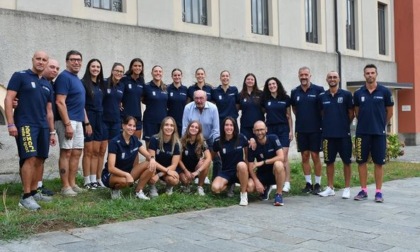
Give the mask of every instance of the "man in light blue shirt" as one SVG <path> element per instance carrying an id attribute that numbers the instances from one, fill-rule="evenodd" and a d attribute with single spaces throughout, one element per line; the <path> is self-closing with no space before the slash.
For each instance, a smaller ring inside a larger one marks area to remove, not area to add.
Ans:
<path id="1" fill-rule="evenodd" d="M 196 120 L 200 122 L 202 126 L 203 130 L 203 135 L 205 139 L 210 150 L 213 150 L 213 143 L 216 138 L 220 136 L 219 114 L 216 105 L 207 101 L 207 96 L 205 92 L 201 90 L 194 91 L 194 102 L 191 102 L 185 106 L 183 115 L 182 126 L 182 134 L 184 134 L 188 125 L 191 121 Z M 213 178 L 216 176 L 221 167 L 221 163 L 220 159 L 216 154 L 212 152 L 213 162 Z"/>

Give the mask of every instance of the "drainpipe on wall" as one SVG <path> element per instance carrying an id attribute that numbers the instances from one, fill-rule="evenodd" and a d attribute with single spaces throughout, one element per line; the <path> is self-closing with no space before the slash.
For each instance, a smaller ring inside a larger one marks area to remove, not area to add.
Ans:
<path id="1" fill-rule="evenodd" d="M 340 78 L 342 77 L 341 70 L 341 61 L 342 61 L 341 57 L 341 53 L 339 49 L 338 36 L 338 6 L 337 1 L 339 0 L 335 0 L 334 3 L 334 7 L 335 11 L 334 15 L 335 31 L 335 45 L 336 51 L 338 58 L 338 71 Z M 340 88 L 342 88 L 342 84 L 340 80 L 339 87 Z"/>

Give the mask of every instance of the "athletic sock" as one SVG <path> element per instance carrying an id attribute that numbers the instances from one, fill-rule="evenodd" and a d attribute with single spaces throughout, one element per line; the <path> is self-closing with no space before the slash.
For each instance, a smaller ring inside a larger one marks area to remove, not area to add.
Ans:
<path id="1" fill-rule="evenodd" d="M 320 185 L 321 183 L 321 176 L 315 176 L 315 183 Z"/>
<path id="2" fill-rule="evenodd" d="M 305 181 L 308 183 L 312 184 L 312 182 L 311 175 L 304 175 L 305 177 Z"/>
<path id="3" fill-rule="evenodd" d="M 90 176 L 85 176 L 84 179 L 84 185 L 90 184 L 91 183 L 90 178 Z"/>
<path id="4" fill-rule="evenodd" d="M 43 186 L 43 182 L 42 181 L 38 181 L 38 188 L 41 188 Z"/>
<path id="5" fill-rule="evenodd" d="M 93 183 L 97 182 L 96 175 L 95 173 L 95 175 L 91 175 L 89 176 L 90 178 L 90 182 Z"/>

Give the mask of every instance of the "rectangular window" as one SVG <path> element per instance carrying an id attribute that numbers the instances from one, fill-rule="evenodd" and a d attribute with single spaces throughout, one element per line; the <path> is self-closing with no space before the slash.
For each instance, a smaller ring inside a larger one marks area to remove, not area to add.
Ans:
<path id="1" fill-rule="evenodd" d="M 305 0 L 305 21 L 306 37 L 306 41 L 312 43 L 318 43 L 318 19 L 317 4 L 317 0 Z"/>
<path id="2" fill-rule="evenodd" d="M 85 3 L 85 7 L 88 7 L 102 9 L 118 12 L 122 12 L 122 0 L 85 0 L 84 3 Z"/>
<path id="3" fill-rule="evenodd" d="M 379 54 L 384 55 L 386 55 L 386 11 L 387 5 L 382 3 L 378 3 L 378 32 L 379 50 Z"/>
<path id="4" fill-rule="evenodd" d="M 207 25 L 207 0 L 183 0 L 183 13 L 182 18 L 183 22 L 198 24 L 203 25 Z"/>
<path id="5" fill-rule="evenodd" d="M 264 35 L 269 35 L 268 19 L 268 4 L 267 0 L 251 0 L 251 13 L 252 23 L 251 27 L 252 29 L 252 33 Z"/>
<path id="6" fill-rule="evenodd" d="M 347 4 L 346 9 L 347 7 L 347 12 L 346 17 L 347 15 L 346 24 L 347 46 L 348 49 L 356 50 L 356 33 L 355 14 L 355 0 L 347 0 Z"/>

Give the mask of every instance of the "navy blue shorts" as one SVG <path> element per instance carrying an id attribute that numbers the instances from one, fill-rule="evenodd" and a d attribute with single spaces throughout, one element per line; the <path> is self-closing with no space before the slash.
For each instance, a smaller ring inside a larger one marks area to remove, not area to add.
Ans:
<path id="1" fill-rule="evenodd" d="M 110 140 L 118 136 L 121 131 L 121 122 L 103 122 L 103 136 L 105 140 Z"/>
<path id="2" fill-rule="evenodd" d="M 290 141 L 289 137 L 290 129 L 288 125 L 286 124 L 281 124 L 279 125 L 268 125 L 267 128 L 268 129 L 267 134 L 272 134 L 276 135 L 279 139 L 282 146 L 283 147 L 289 147 L 290 145 Z"/>
<path id="3" fill-rule="evenodd" d="M 297 148 L 298 152 L 309 151 L 315 152 L 319 152 L 321 149 L 321 133 L 297 133 L 296 131 L 296 136 Z"/>
<path id="4" fill-rule="evenodd" d="M 327 165 L 328 164 L 334 163 L 338 152 L 338 155 L 339 153 L 341 159 L 344 164 L 350 164 L 351 162 L 352 150 L 352 142 L 350 137 L 346 137 L 344 138 L 327 138 L 323 139 L 323 145 L 324 161 Z"/>
<path id="5" fill-rule="evenodd" d="M 101 178 L 102 183 L 107 187 L 110 188 L 110 177 L 111 175 L 107 169 L 103 169 L 102 171 Z"/>
<path id="6" fill-rule="evenodd" d="M 103 113 L 102 112 L 92 111 L 86 111 L 87 113 L 88 119 L 92 128 L 92 134 L 89 136 L 85 135 L 84 138 L 84 142 L 98 141 L 102 141 L 107 140 L 104 136 L 104 129 L 103 116 L 102 118 Z M 84 125 L 84 133 L 86 132 L 85 127 Z"/>
<path id="7" fill-rule="evenodd" d="M 271 172 L 265 171 L 267 172 L 261 172 L 256 174 L 257 176 L 257 177 L 264 186 L 270 186 L 276 184 L 275 175 Z M 269 168 L 268 166 L 267 169 Z M 272 171 L 272 166 L 271 169 Z"/>
<path id="8" fill-rule="evenodd" d="M 20 157 L 20 166 L 24 165 L 23 164 L 24 160 L 31 157 L 48 158 L 50 142 L 49 143 L 50 136 L 48 128 L 41 128 L 33 126 L 21 126 L 17 127 L 18 135 L 15 139 L 17 144 L 19 157 Z"/>
<path id="9" fill-rule="evenodd" d="M 244 135 L 245 135 L 248 140 L 252 138 L 255 138 L 253 131 L 253 127 L 242 127 L 241 125 L 240 133 Z"/>
<path id="10" fill-rule="evenodd" d="M 161 123 L 151 123 L 143 122 L 143 140 L 149 142 L 152 136 L 157 134 L 158 133 L 160 129 Z"/>
<path id="11" fill-rule="evenodd" d="M 239 183 L 239 181 L 236 174 L 237 173 L 236 169 L 234 170 L 223 170 L 219 171 L 218 175 L 217 176 L 221 177 L 227 180 L 229 185 L 231 184 L 238 183 Z"/>
<path id="12" fill-rule="evenodd" d="M 375 164 L 381 165 L 385 164 L 386 148 L 386 135 L 356 135 L 355 142 L 355 148 L 356 162 L 360 164 L 368 162 L 369 153 L 371 154 L 372 160 Z"/>

